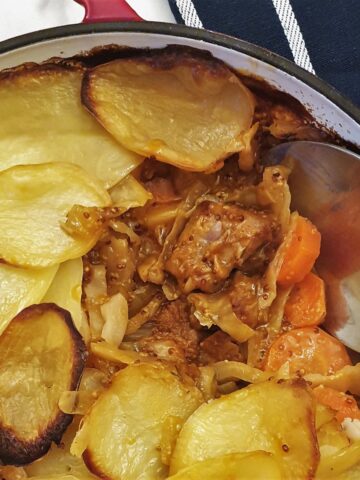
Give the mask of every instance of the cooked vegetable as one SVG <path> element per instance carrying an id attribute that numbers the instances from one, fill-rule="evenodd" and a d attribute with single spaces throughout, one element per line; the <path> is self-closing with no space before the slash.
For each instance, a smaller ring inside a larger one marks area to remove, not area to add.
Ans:
<path id="1" fill-rule="evenodd" d="M 104 320 L 104 324 L 102 328 L 101 337 L 107 342 L 112 345 L 119 346 L 122 341 L 126 331 L 128 323 L 128 307 L 126 299 L 121 293 L 112 296 L 108 301 L 100 306 L 101 314 Z"/>
<path id="2" fill-rule="evenodd" d="M 146 225 L 150 229 L 154 229 L 160 225 L 167 225 L 174 221 L 177 216 L 179 212 L 179 208 L 181 205 L 181 201 L 176 201 L 174 202 L 164 203 L 156 205 L 151 205 L 143 212 L 139 216 L 140 221 Z"/>
<path id="3" fill-rule="evenodd" d="M 59 408 L 65 413 L 76 415 L 85 415 L 98 397 L 105 389 L 108 385 L 110 380 L 104 372 L 95 368 L 85 368 L 78 388 L 77 390 L 64 391 L 59 400 Z M 74 429 L 71 442 L 76 432 Z"/>
<path id="4" fill-rule="evenodd" d="M 196 463 L 189 467 L 172 476 L 167 480 L 198 480 L 202 479 L 211 480 L 264 480 L 265 478 L 270 480 L 281 480 L 281 472 L 277 462 L 273 455 L 266 452 L 258 452 L 248 453 L 235 453 L 221 456 Z"/>
<path id="5" fill-rule="evenodd" d="M 122 209 L 127 210 L 131 208 L 140 207 L 146 204 L 152 197 L 151 193 L 144 188 L 132 175 L 128 175 L 114 186 L 110 191 L 111 198 L 114 205 Z"/>
<path id="6" fill-rule="evenodd" d="M 27 269 L 19 268 L 0 263 L 0 284 L 1 288 L 0 303 L 0 336 L 13 318 L 23 309 L 32 304 L 36 304 L 41 300 L 48 289 L 59 267 L 56 265 L 40 270 Z"/>
<path id="7" fill-rule="evenodd" d="M 348 478 L 346 475 L 346 470 L 352 469 L 360 463 L 360 442 L 358 441 L 336 452 L 332 455 L 327 456 L 321 459 L 317 472 L 316 478 L 319 480 L 326 480 L 330 478 L 334 478 L 343 480 L 347 480 L 353 478 L 355 479 L 359 477 L 351 477 L 349 472 Z M 344 477 L 340 475 L 344 473 Z"/>
<path id="8" fill-rule="evenodd" d="M 283 265 L 285 256 L 292 241 L 293 237 L 293 232 L 295 231 L 299 216 L 297 212 L 292 212 L 290 216 L 288 231 L 284 234 L 283 241 L 277 249 L 274 256 L 270 262 L 263 276 L 261 284 L 263 292 L 263 294 L 259 296 L 259 307 L 264 310 L 270 307 L 276 298 L 279 286 L 277 283 L 278 277 Z M 283 287 L 284 288 L 290 288 L 292 285 Z"/>
<path id="9" fill-rule="evenodd" d="M 265 382 L 260 384 L 249 386 L 201 406 L 185 423 L 179 435 L 171 462 L 171 472 L 175 473 L 198 462 L 232 453 L 262 450 L 273 453 L 280 466 L 283 479 L 309 479 L 313 477 L 318 463 L 319 457 L 315 431 L 315 412 L 312 396 L 302 382 L 286 383 Z"/>
<path id="10" fill-rule="evenodd" d="M 70 313 L 75 326 L 86 341 L 89 337 L 89 328 L 87 320 L 81 306 L 83 270 L 83 263 L 81 258 L 76 259 L 70 260 L 61 264 L 48 290 L 42 299 L 42 303 L 53 303 L 62 308 Z"/>
<path id="11" fill-rule="evenodd" d="M 347 365 L 331 375 L 324 375 L 316 373 L 310 373 L 305 376 L 305 379 L 310 382 L 312 386 L 323 385 L 334 389 L 338 391 L 346 392 L 348 391 L 353 394 L 359 396 L 360 394 L 360 362 L 355 365 Z"/>
<path id="12" fill-rule="evenodd" d="M 165 280 L 165 264 L 170 256 L 183 229 L 187 221 L 197 204 L 208 190 L 207 184 L 197 180 L 190 188 L 186 196 L 185 200 L 180 203 L 177 209 L 176 219 L 174 221 L 170 231 L 166 237 L 160 254 L 154 255 L 149 255 L 142 264 L 138 265 L 138 272 L 140 277 L 144 282 L 149 281 L 156 284 L 162 284 Z"/>
<path id="13" fill-rule="evenodd" d="M 90 351 L 96 356 L 104 360 L 115 363 L 125 364 L 131 364 L 141 359 L 142 358 L 140 353 L 134 351 L 121 349 L 117 348 L 113 345 L 106 342 L 92 342 L 90 345 Z"/>
<path id="14" fill-rule="evenodd" d="M 133 50 L 114 45 L 67 59 L 58 58 L 41 65 L 28 64 L 0 72 L 0 151 L 0 480 L 166 480 L 310 480 L 330 478 L 357 480 L 360 462 L 360 363 L 353 367 L 345 347 L 318 327 L 326 313 L 325 284 L 312 270 L 320 250 L 320 231 L 332 222 L 316 221 L 319 229 L 292 209 L 288 179 L 293 164 L 263 166 L 269 148 L 289 139 L 334 141 L 333 137 L 313 126 L 311 117 L 283 93 L 264 89 L 258 79 L 237 72 L 207 52 L 174 45 L 160 50 Z M 319 271 L 328 263 L 324 243 Z M 334 306 L 328 302 L 329 316 Z"/>
<path id="15" fill-rule="evenodd" d="M 46 267 L 83 255 L 95 244 L 103 229 L 103 224 L 90 225 L 87 233 L 80 236 L 69 236 L 62 227 L 67 215 L 74 204 L 80 204 L 86 207 L 104 207 L 110 204 L 110 197 L 98 182 L 92 179 L 79 166 L 63 163 L 48 163 L 39 165 L 17 166 L 4 171 L 0 172 L 0 220 L 2 227 L 0 233 L 0 256 L 5 262 L 20 266 L 39 268 Z M 83 221 L 86 226 L 86 215 Z"/>
<path id="16" fill-rule="evenodd" d="M 307 219 L 297 215 L 297 221 L 294 229 L 292 232 L 292 238 L 286 249 L 282 265 L 277 278 L 277 282 L 283 286 L 287 286 L 292 284 L 301 282 L 313 267 L 315 261 L 319 255 L 320 249 L 321 235 L 313 224 Z"/>
<path id="17" fill-rule="evenodd" d="M 179 50 L 162 50 L 149 55 L 120 59 L 98 66 L 87 72 L 84 77 L 82 92 L 82 101 L 87 108 L 112 135 L 125 147 L 143 156 L 153 156 L 158 159 L 192 171 L 203 171 L 221 167 L 224 159 L 231 153 L 241 151 L 246 145 L 244 135 L 251 126 L 254 109 L 254 102 L 251 94 L 231 70 L 216 60 L 202 56 L 194 56 Z"/>
<path id="18" fill-rule="evenodd" d="M 0 476 L 1 480 L 23 480 L 28 478 L 26 474 L 26 473 L 22 467 L 6 466 L 0 466 Z"/>
<path id="19" fill-rule="evenodd" d="M 319 373 L 323 375 L 329 375 L 334 373 L 347 365 L 352 365 L 345 346 L 336 339 L 317 327 L 304 327 L 287 332 L 278 337 L 272 344 L 265 360 L 264 370 L 277 371 L 285 362 L 289 362 L 290 372 L 293 373 L 300 372 L 301 374 L 312 373 Z"/>
<path id="20" fill-rule="evenodd" d="M 338 421 L 334 417 L 332 420 L 326 423 L 317 430 L 317 436 L 319 444 L 320 454 L 321 459 L 323 460 L 327 457 L 332 455 L 338 451 L 349 446 L 350 442 L 344 431 Z"/>
<path id="21" fill-rule="evenodd" d="M 325 424 L 329 422 L 335 418 L 335 412 L 327 406 L 323 405 L 322 403 L 316 402 L 316 429 L 318 430 Z"/>
<path id="22" fill-rule="evenodd" d="M 188 298 L 189 302 L 193 305 L 194 309 L 193 313 L 201 325 L 209 328 L 213 325 L 217 325 L 222 330 L 239 342 L 247 341 L 254 333 L 253 329 L 252 329 L 238 318 L 233 311 L 229 296 L 223 293 L 207 295 L 205 294 L 192 293 Z"/>
<path id="23" fill-rule="evenodd" d="M 80 93 L 84 70 L 79 67 L 65 67 L 58 65 L 32 65 L 27 68 L 22 68 L 3 75 L 0 79 L 0 101 L 2 112 L 0 123 L 1 138 L 0 143 L 0 171 L 16 165 L 35 164 L 53 162 L 66 162 L 78 164 L 92 176 L 96 176 L 106 189 L 115 184 L 141 163 L 142 158 L 119 145 L 111 137 L 84 109 L 81 104 Z"/>
<path id="24" fill-rule="evenodd" d="M 149 364 L 130 365 L 115 375 L 110 388 L 101 395 L 85 418 L 82 426 L 71 448 L 72 453 L 78 456 L 82 454 L 86 464 L 94 474 L 114 480 L 134 480 L 140 477 L 144 479 L 162 479 L 166 477 L 167 467 L 161 462 L 161 452 L 159 448 L 164 424 L 168 418 L 175 417 L 178 427 L 172 435 L 177 435 L 179 428 L 186 419 L 202 402 L 202 396 L 194 386 L 185 386 L 175 374 L 160 364 Z"/>
<path id="25" fill-rule="evenodd" d="M 75 417 L 72 423 L 67 429 L 62 438 L 60 446 L 52 444 L 51 448 L 45 456 L 37 461 L 25 467 L 26 473 L 30 479 L 39 480 L 50 480 L 54 479 L 63 480 L 89 480 L 97 478 L 90 473 L 84 464 L 83 460 L 70 454 L 70 445 L 79 427 L 80 417 Z"/>
<path id="26" fill-rule="evenodd" d="M 287 181 L 289 174 L 289 172 L 287 168 L 283 166 L 266 167 L 264 170 L 262 182 L 257 186 L 257 200 L 261 206 L 270 208 L 281 227 L 282 234 L 286 234 L 289 228 L 290 220 L 290 206 L 291 196 L 289 187 Z"/>
<path id="27" fill-rule="evenodd" d="M 8 464 L 22 465 L 31 462 L 45 454 L 50 447 L 52 441 L 59 442 L 72 417 L 61 412 L 58 406 L 59 398 L 64 390 L 74 390 L 77 386 L 85 363 L 85 347 L 79 334 L 75 328 L 68 312 L 52 304 L 42 304 L 29 307 L 16 316 L 0 338 L 0 460 Z"/>
<path id="28" fill-rule="evenodd" d="M 214 364 L 216 376 L 217 381 L 220 383 L 231 380 L 241 380 L 250 383 L 256 383 L 263 382 L 267 380 L 271 377 L 272 373 L 266 372 L 263 371 L 241 362 L 231 361 L 225 360 Z"/>
<path id="29" fill-rule="evenodd" d="M 353 396 L 338 391 L 331 388 L 321 385 L 312 390 L 318 402 L 329 407 L 336 412 L 336 418 L 340 423 L 346 418 L 356 419 L 360 419 L 360 410 Z"/>
<path id="30" fill-rule="evenodd" d="M 310 272 L 302 281 L 294 286 L 285 305 L 285 313 L 286 319 L 293 327 L 303 327 L 321 324 L 326 314 L 325 293 L 325 288 L 323 280 L 316 275 Z"/>
<path id="31" fill-rule="evenodd" d="M 158 293 L 150 300 L 150 302 L 146 305 L 135 315 L 129 319 L 126 330 L 126 334 L 129 335 L 134 333 L 143 325 L 152 318 L 162 304 L 164 300 L 163 296 Z"/>

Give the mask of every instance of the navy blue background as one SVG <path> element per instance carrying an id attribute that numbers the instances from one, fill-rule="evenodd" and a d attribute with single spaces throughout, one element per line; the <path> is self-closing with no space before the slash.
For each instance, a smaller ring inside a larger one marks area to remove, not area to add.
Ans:
<path id="1" fill-rule="evenodd" d="M 317 75 L 331 84 L 360 107 L 360 0 L 291 0 L 291 4 L 303 35 L 310 58 Z M 290 48 L 271 0 L 193 0 L 196 10 L 205 28 L 237 37 L 264 47 L 289 59 L 293 60 Z M 178 23 L 184 23 L 176 6 L 175 0 L 169 0 Z"/>

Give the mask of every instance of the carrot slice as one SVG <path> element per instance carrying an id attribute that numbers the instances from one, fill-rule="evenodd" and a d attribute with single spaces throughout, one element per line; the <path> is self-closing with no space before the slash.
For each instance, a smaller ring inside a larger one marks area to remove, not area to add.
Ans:
<path id="1" fill-rule="evenodd" d="M 321 324 L 326 314 L 325 295 L 325 288 L 323 280 L 316 275 L 310 272 L 300 283 L 296 284 L 292 290 L 286 303 L 284 311 L 286 319 L 293 327 L 304 327 Z"/>
<path id="2" fill-rule="evenodd" d="M 344 392 L 340 392 L 332 388 L 321 385 L 312 390 L 318 402 L 324 405 L 329 407 L 336 412 L 335 418 L 341 423 L 345 418 L 360 419 L 360 410 L 358 406 L 356 401 L 352 395 L 346 394 Z"/>
<path id="3" fill-rule="evenodd" d="M 277 338 L 271 345 L 265 360 L 264 366 L 264 370 L 277 371 L 285 362 L 289 362 L 290 372 L 303 374 L 310 373 L 319 373 L 325 375 L 332 374 L 347 365 L 351 365 L 351 361 L 343 344 L 318 327 L 306 327 L 292 330 L 286 333 Z"/>
<path id="4" fill-rule="evenodd" d="M 283 286 L 289 286 L 293 284 L 301 282 L 311 270 L 320 252 L 321 235 L 314 225 L 306 218 L 298 216 L 291 239 L 285 250 L 284 259 L 282 266 L 278 275 L 277 282 Z"/>

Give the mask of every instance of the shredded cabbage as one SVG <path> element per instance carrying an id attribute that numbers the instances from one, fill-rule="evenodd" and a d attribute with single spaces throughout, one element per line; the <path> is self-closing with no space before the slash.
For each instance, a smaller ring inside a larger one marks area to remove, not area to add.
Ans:
<path id="1" fill-rule="evenodd" d="M 238 318 L 233 311 L 229 297 L 226 293 L 222 293 L 210 294 L 211 295 L 194 293 L 188 296 L 188 300 L 194 307 L 194 315 L 202 326 L 210 327 L 216 325 L 222 330 L 227 333 L 233 338 L 239 342 L 245 342 L 254 334 L 254 330 L 247 325 Z"/>

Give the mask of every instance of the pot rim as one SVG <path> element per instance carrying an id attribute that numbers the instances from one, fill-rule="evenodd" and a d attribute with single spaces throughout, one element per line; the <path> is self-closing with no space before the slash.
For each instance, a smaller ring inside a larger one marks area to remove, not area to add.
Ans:
<path id="1" fill-rule="evenodd" d="M 131 32 L 137 33 L 154 34 L 182 37 L 215 44 L 245 54 L 269 64 L 286 73 L 297 78 L 327 98 L 341 109 L 360 125 L 360 109 L 350 100 L 325 81 L 298 66 L 293 62 L 258 45 L 227 35 L 203 29 L 199 29 L 183 25 L 158 22 L 116 22 L 100 23 L 78 24 L 68 25 L 41 30 L 29 33 L 0 42 L 0 55 L 22 47 L 51 40 L 73 36 L 96 33 Z"/>

